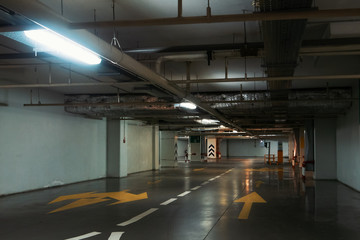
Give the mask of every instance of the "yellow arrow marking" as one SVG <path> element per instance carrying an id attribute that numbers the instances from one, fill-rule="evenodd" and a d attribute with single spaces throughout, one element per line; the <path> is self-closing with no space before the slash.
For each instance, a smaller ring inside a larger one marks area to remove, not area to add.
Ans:
<path id="1" fill-rule="evenodd" d="M 112 193 L 109 195 L 108 196 L 114 199 L 118 200 L 120 201 L 111 204 L 109 205 L 114 205 L 123 203 L 135 201 L 149 198 L 146 192 L 139 194 L 136 195 L 136 194 L 127 193 L 128 190 L 127 190 L 125 191 L 124 191 L 116 193 Z"/>
<path id="2" fill-rule="evenodd" d="M 112 205 L 135 201 L 149 198 L 146 192 L 139 194 L 132 194 L 127 192 L 130 190 L 125 190 L 120 192 L 98 193 L 92 192 L 63 196 L 59 197 L 49 203 L 50 204 L 68 200 L 77 200 L 73 202 L 48 213 L 53 213 L 67 210 L 80 207 L 94 204 L 102 202 L 109 201 L 112 199 L 119 200 L 116 202 L 109 205 Z"/>
<path id="3" fill-rule="evenodd" d="M 282 169 L 277 169 L 273 168 L 275 169 L 267 168 L 261 168 L 259 169 L 245 169 L 245 171 L 260 172 L 281 172 L 284 170 Z"/>
<path id="4" fill-rule="evenodd" d="M 252 193 L 247 195 L 234 201 L 235 202 L 243 202 L 245 203 L 238 217 L 238 219 L 248 219 L 251 208 L 253 203 L 266 203 L 266 201 L 260 196 L 255 192 Z"/>
<path id="5" fill-rule="evenodd" d="M 156 184 L 162 181 L 163 180 L 158 180 L 151 182 L 152 181 L 148 181 L 148 183 L 149 185 L 154 184 Z"/>
<path id="6" fill-rule="evenodd" d="M 80 199 L 76 201 L 65 206 L 59 208 L 48 213 L 53 213 L 67 210 L 80 207 L 94 204 L 106 201 L 109 201 L 110 199 L 95 198 L 92 198 L 88 199 Z"/>
<path id="7" fill-rule="evenodd" d="M 203 168 L 200 168 L 192 170 L 196 172 L 199 171 L 203 171 L 205 169 Z"/>
<path id="8" fill-rule="evenodd" d="M 262 181 L 256 181 L 256 188 L 258 188 L 265 182 Z"/>

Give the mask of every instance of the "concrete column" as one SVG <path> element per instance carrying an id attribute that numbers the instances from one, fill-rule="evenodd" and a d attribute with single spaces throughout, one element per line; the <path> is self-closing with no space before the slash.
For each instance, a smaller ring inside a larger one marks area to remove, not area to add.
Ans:
<path id="1" fill-rule="evenodd" d="M 126 121 L 114 120 L 108 120 L 107 123 L 107 167 L 106 165 L 107 173 L 107 177 L 123 177 L 127 176 L 127 144 L 126 140 L 127 126 Z"/>
<path id="2" fill-rule="evenodd" d="M 315 166 L 314 179 L 320 179 L 333 180 L 337 179 L 337 174 L 336 151 L 336 119 L 315 119 L 315 142 L 314 146 L 315 152 L 314 156 L 315 158 Z"/>
<path id="3" fill-rule="evenodd" d="M 207 140 L 205 136 L 201 136 L 201 142 L 200 140 L 201 148 L 202 159 L 207 160 Z"/>
<path id="4" fill-rule="evenodd" d="M 191 157 L 191 161 L 201 161 L 201 137 L 199 136 L 190 136 L 190 149 L 192 150 L 189 150 L 189 157 Z"/>
<path id="5" fill-rule="evenodd" d="M 211 138 L 213 137 L 208 137 L 207 140 L 207 158 L 210 159 L 215 159 L 216 157 L 217 142 L 215 137 Z"/>
<path id="6" fill-rule="evenodd" d="M 305 152 L 305 136 L 304 131 L 305 131 L 304 127 L 301 127 L 299 131 L 299 136 L 300 142 L 299 142 L 300 147 L 299 151 L 300 149 L 300 154 L 298 155 L 299 157 L 299 167 L 301 167 L 304 160 Z"/>
<path id="7" fill-rule="evenodd" d="M 278 158 L 278 162 L 279 164 L 283 164 L 283 143 L 279 141 L 278 144 L 278 150 L 277 154 Z"/>
<path id="8" fill-rule="evenodd" d="M 160 148 L 159 143 L 160 145 L 160 136 L 159 127 L 158 125 L 154 125 L 153 128 L 153 165 L 153 170 L 155 170 L 159 169 L 160 165 L 160 151 L 159 153 Z"/>
<path id="9" fill-rule="evenodd" d="M 304 160 L 307 162 L 306 166 L 306 170 L 311 171 L 315 170 L 314 169 L 314 164 L 312 163 L 308 163 L 314 161 L 314 124 L 313 120 L 307 120 L 305 124 L 305 131 L 304 135 L 305 141 L 305 156 Z"/>
<path id="10" fill-rule="evenodd" d="M 177 141 L 176 132 L 170 131 L 161 131 L 160 134 L 160 163 L 161 167 L 176 167 L 178 163 L 177 162 Z"/>

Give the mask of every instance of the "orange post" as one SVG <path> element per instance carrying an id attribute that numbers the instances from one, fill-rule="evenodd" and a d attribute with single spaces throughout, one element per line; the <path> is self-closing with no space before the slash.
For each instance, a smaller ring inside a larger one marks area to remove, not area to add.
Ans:
<path id="1" fill-rule="evenodd" d="M 283 151 L 282 150 L 278 150 L 278 164 L 283 164 Z"/>

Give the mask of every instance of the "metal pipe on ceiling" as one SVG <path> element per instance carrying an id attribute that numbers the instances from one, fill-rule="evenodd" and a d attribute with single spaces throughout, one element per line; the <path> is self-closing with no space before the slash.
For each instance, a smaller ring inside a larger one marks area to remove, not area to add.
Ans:
<path id="1" fill-rule="evenodd" d="M 153 26 L 176 25 L 201 24 L 234 22 L 255 21 L 269 21 L 284 20 L 307 19 L 335 18 L 348 17 L 360 17 L 360 8 L 352 8 L 350 9 L 340 9 L 318 10 L 314 9 L 306 10 L 293 10 L 288 12 L 280 11 L 265 12 L 244 14 L 220 15 L 185 17 L 166 18 L 152 19 L 130 20 L 104 21 L 100 22 L 90 22 L 68 23 L 67 26 L 71 29 L 87 29 L 102 28 L 125 27 L 140 27 Z M 19 31 L 31 30 L 39 27 L 32 25 L 21 25 L 16 26 L 8 26 L 0 28 L 0 32 Z M 6 3 L 5 1 L 4 6 L 12 6 Z"/>
<path id="2" fill-rule="evenodd" d="M 199 53 L 200 54 L 188 54 L 174 55 L 160 56 L 156 61 L 156 72 L 159 74 L 161 74 L 161 66 L 163 62 L 168 61 L 190 61 L 199 60 L 203 60 L 207 58 L 207 54 L 203 54 Z"/>
<path id="3" fill-rule="evenodd" d="M 130 20 L 105 21 L 101 22 L 89 22 L 69 23 L 68 26 L 71 29 L 86 29 L 101 28 L 124 27 L 158 26 L 171 25 L 201 24 L 210 23 L 242 22 L 247 21 L 265 21 L 284 20 L 307 19 L 335 18 L 344 17 L 360 17 L 360 8 L 346 9 L 340 9 L 318 10 L 314 8 L 313 9 L 307 10 L 278 11 L 244 14 L 222 15 L 201 16 L 189 17 L 164 18 L 152 19 Z"/>
<path id="4" fill-rule="evenodd" d="M 20 0 L 16 1 L 10 0 L 3 0 L 2 4 L 8 8 L 25 16 L 38 24 L 46 24 L 46 26 L 65 35 L 70 35 L 73 40 L 85 43 L 84 45 L 98 54 L 120 68 L 133 74 L 163 89 L 180 98 L 185 99 L 195 104 L 200 108 L 209 113 L 222 122 L 230 126 L 239 130 L 242 130 L 241 126 L 235 124 L 230 120 L 225 117 L 219 112 L 208 105 L 203 103 L 197 98 L 186 92 L 175 84 L 170 82 L 118 49 L 88 31 L 82 30 L 72 31 L 67 28 L 69 25 L 69 21 L 56 13 L 48 7 L 36 0 Z M 93 26 L 92 28 L 97 28 Z"/>
<path id="5" fill-rule="evenodd" d="M 94 82 L 92 83 L 61 83 L 41 84 L 14 84 L 0 85 L 0 89 L 24 88 L 48 88 L 69 87 L 81 87 L 100 86 L 126 86 L 143 85 L 147 85 L 150 83 L 144 82 L 109 82 L 111 83 L 105 82 Z"/>
<path id="6" fill-rule="evenodd" d="M 294 80 L 327 80 L 350 79 L 360 79 L 360 74 L 355 74 L 353 75 L 332 75 L 310 76 L 303 76 L 281 77 L 268 77 L 242 78 L 235 78 L 213 79 L 204 79 L 182 80 L 168 80 L 172 83 L 179 84 L 194 83 L 199 83 L 203 84 L 208 83 L 215 83 L 238 82 L 243 82 L 266 81 L 271 81 Z M 0 85 L 0 89 L 13 88 L 44 88 L 67 87 L 76 87 L 99 86 L 122 86 L 145 85 L 149 85 L 149 82 L 142 82 L 110 82 L 82 83 L 70 83 L 72 84 L 64 83 L 40 84 L 14 84 Z"/>
<path id="7" fill-rule="evenodd" d="M 54 103 L 42 104 L 44 103 L 38 104 L 23 104 L 27 107 L 34 106 L 56 106 L 73 107 L 77 106 L 82 107 L 87 106 L 91 107 L 112 106 L 149 106 L 153 105 L 160 106 L 172 106 L 180 103 L 172 102 L 114 102 L 96 103 L 80 102 L 82 103 L 70 102 L 68 103 Z M 269 103 L 276 102 L 274 103 L 283 102 L 324 102 L 347 101 L 358 101 L 360 98 L 343 98 L 339 99 L 299 99 L 277 100 L 234 100 L 236 101 L 228 100 L 230 101 L 222 100 L 206 101 L 202 101 L 202 103 L 207 104 L 216 104 L 220 103 L 237 104 L 241 103 L 245 104 L 258 103 Z"/>
<path id="8" fill-rule="evenodd" d="M 233 82 L 244 82 L 265 81 L 273 81 L 294 80 L 329 80 L 350 79 L 358 79 L 360 78 L 360 74 L 352 74 L 350 75 L 330 75 L 308 76 L 300 76 L 278 77 L 264 77 L 242 78 L 237 78 L 209 79 L 194 79 L 189 81 L 187 80 L 171 80 L 170 82 L 177 84 L 194 83 L 212 83 Z"/>
<path id="9" fill-rule="evenodd" d="M 164 102 L 117 102 L 113 102 L 109 103 L 50 103 L 30 104 L 24 104 L 25 107 L 47 107 L 51 106 L 56 107 L 93 107 L 122 106 L 170 106 L 174 109 L 175 109 L 174 104 L 178 103 Z"/>

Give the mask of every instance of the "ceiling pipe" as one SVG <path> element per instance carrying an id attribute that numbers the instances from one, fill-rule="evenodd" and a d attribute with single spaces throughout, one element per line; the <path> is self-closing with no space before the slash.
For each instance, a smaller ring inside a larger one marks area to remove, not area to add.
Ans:
<path id="1" fill-rule="evenodd" d="M 207 54 L 203 54 L 199 53 L 200 54 L 191 54 L 173 55 L 162 56 L 156 59 L 156 72 L 159 74 L 161 74 L 161 67 L 163 62 L 170 61 L 190 61 L 203 60 L 207 58 Z"/>
<path id="2" fill-rule="evenodd" d="M 264 77 L 242 78 L 237 78 L 209 79 L 194 79 L 189 81 L 185 80 L 171 80 L 171 82 L 176 84 L 195 83 L 212 83 L 233 82 L 244 82 L 265 81 L 273 81 L 294 80 L 329 80 L 350 79 L 358 79 L 360 78 L 360 74 L 354 74 L 352 75 L 332 75 L 310 76 L 300 76 L 278 77 Z"/>
<path id="3" fill-rule="evenodd" d="M 69 87 L 82 87 L 101 86 L 123 86 L 144 85 L 149 85 L 149 83 L 145 82 L 117 82 L 119 83 L 113 82 L 108 83 L 106 82 L 99 82 L 95 83 L 62 83 L 42 84 L 16 84 L 0 85 L 0 89 L 5 89 L 26 88 L 48 88 Z"/>
<path id="4" fill-rule="evenodd" d="M 171 61 L 177 62 L 198 61 L 206 61 L 210 60 L 208 54 L 204 53 L 195 53 L 191 54 L 179 54 L 160 56 L 156 61 L 156 72 L 161 75 L 161 67 L 164 62 Z M 221 51 L 212 53 L 213 60 L 214 59 L 221 58 L 225 58 L 229 59 L 234 58 L 238 58 L 242 57 L 241 52 L 232 50 L 230 51 Z"/>
<path id="5" fill-rule="evenodd" d="M 24 104 L 25 107 L 50 107 L 48 106 L 57 107 L 98 107 L 117 106 L 172 106 L 173 109 L 175 109 L 174 104 L 178 104 L 179 103 L 169 102 L 119 102 L 121 103 L 115 102 L 112 102 L 108 103 L 50 103 L 30 104 Z"/>
<path id="6" fill-rule="evenodd" d="M 123 50 L 127 53 L 153 53 L 178 52 L 211 51 L 222 50 L 220 51 L 228 50 L 245 49 L 245 43 L 228 43 L 226 44 L 215 44 L 193 45 L 162 47 L 143 48 L 129 49 Z M 303 40 L 302 44 L 301 51 L 307 52 L 312 51 L 332 51 L 336 50 L 338 51 L 359 50 L 360 48 L 359 44 L 360 40 L 359 38 L 335 38 L 333 39 L 304 40 Z M 246 45 L 247 49 L 264 49 L 264 42 L 248 42 Z"/>
<path id="7" fill-rule="evenodd" d="M 69 21 L 57 14 L 48 7 L 36 0 L 19 0 L 15 1 L 11 0 L 3 0 L 2 4 L 8 8 L 25 16 L 39 24 L 46 24 L 46 26 L 65 35 L 70 35 L 73 40 L 81 42 L 87 47 L 125 71 L 130 72 L 147 81 L 163 89 L 180 98 L 185 99 L 195 104 L 200 108 L 209 113 L 222 122 L 234 128 L 242 131 L 241 126 L 237 125 L 207 104 L 202 103 L 199 99 L 187 93 L 182 89 L 173 83 L 170 82 L 153 71 L 113 46 L 91 33 L 83 30 L 73 31 L 69 31 L 67 28 Z"/>
<path id="8" fill-rule="evenodd" d="M 242 78 L 235 78 L 213 79 L 204 79 L 182 80 L 175 80 L 169 81 L 176 84 L 195 83 L 199 83 L 203 84 L 210 83 L 233 82 L 243 82 L 266 81 L 271 81 L 294 80 L 327 80 L 350 79 L 360 79 L 360 74 L 356 74 L 354 75 L 334 75 L 312 76 L 304 76 L 282 77 L 268 77 Z M 40 84 L 14 84 L 0 85 L 0 89 L 23 88 L 45 88 L 68 87 L 107 86 L 134 86 L 149 85 L 149 82 L 142 82 L 113 82 L 109 83 L 105 82 L 87 83 L 70 83 L 72 84 L 64 83 Z"/>
<path id="9" fill-rule="evenodd" d="M 360 8 L 352 8 L 350 9 L 341 9 L 319 10 L 315 9 L 305 10 L 294 10 L 287 12 L 282 11 L 276 12 L 277 11 L 244 14 L 222 15 L 201 16 L 189 17 L 162 18 L 156 19 L 125 20 L 94 22 L 90 22 L 68 23 L 67 26 L 70 29 L 87 29 L 102 28 L 125 27 L 140 27 L 153 26 L 176 25 L 220 23 L 254 21 L 267 21 L 284 20 L 307 19 L 335 18 L 346 17 L 356 17 L 360 16 Z M 17 26 L 8 26 L 0 28 L 0 32 L 19 31 L 31 30 L 39 27 L 32 25 L 21 25 Z M 8 0 L 5 1 L 4 5 L 10 8 L 11 4 L 8 4 Z M 178 14 L 181 12 L 178 9 Z"/>
<path id="10" fill-rule="evenodd" d="M 210 23 L 242 22 L 247 21 L 265 21 L 284 20 L 307 19 L 335 18 L 344 17 L 356 17 L 360 16 L 360 8 L 345 9 L 318 10 L 315 8 L 309 10 L 305 10 L 279 11 L 243 14 L 223 15 L 198 16 L 192 17 L 161 18 L 155 19 L 127 20 L 108 21 L 98 22 L 87 22 L 71 23 L 67 26 L 72 29 L 85 29 L 102 28 L 125 27 L 157 26 L 172 25 L 178 25 Z"/>
<path id="11" fill-rule="evenodd" d="M 87 106 L 91 107 L 112 106 L 149 106 L 153 105 L 160 106 L 173 106 L 180 103 L 172 102 L 117 102 L 95 103 L 90 103 L 84 102 L 82 103 L 78 103 L 64 103 L 32 104 L 23 104 L 27 107 L 32 106 L 59 106 L 72 107 L 77 106 L 82 107 Z M 358 101 L 360 98 L 332 98 L 330 99 L 299 99 L 277 100 L 240 100 L 242 101 L 236 100 L 230 100 L 228 101 L 224 100 L 204 101 L 201 103 L 208 104 L 215 104 L 220 103 L 237 104 L 242 103 L 246 104 L 257 103 L 283 102 L 327 102 L 346 101 L 344 102 L 353 101 Z M 175 109 L 175 107 L 172 108 Z"/>

